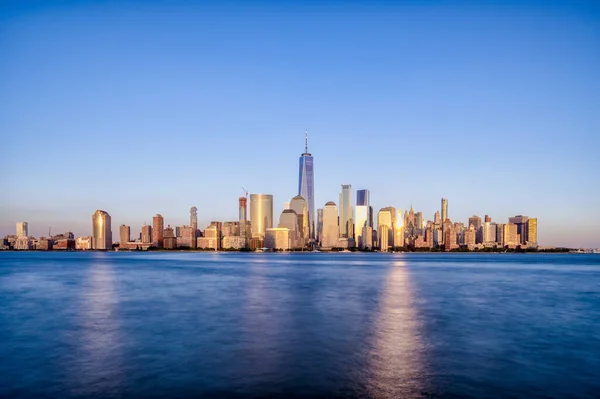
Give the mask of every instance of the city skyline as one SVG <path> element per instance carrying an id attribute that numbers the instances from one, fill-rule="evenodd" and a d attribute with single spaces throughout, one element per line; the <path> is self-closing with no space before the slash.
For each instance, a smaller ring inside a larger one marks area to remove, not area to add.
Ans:
<path id="1" fill-rule="evenodd" d="M 322 208 L 329 200 L 339 204 L 339 184 L 351 184 L 354 190 L 369 189 L 375 211 L 389 205 L 408 210 L 412 204 L 430 220 L 439 209 L 441 197 L 451 199 L 450 219 L 465 222 L 474 214 L 504 221 L 515 215 L 535 215 L 539 220 L 539 241 L 544 245 L 600 248 L 600 189 L 596 183 L 600 90 L 598 72 L 600 33 L 596 6 L 589 4 L 514 2 L 502 7 L 473 7 L 467 10 L 449 4 L 432 6 L 380 4 L 343 7 L 330 1 L 320 6 L 297 2 L 294 10 L 271 4 L 254 4 L 254 8 L 176 5 L 166 15 L 158 3 L 149 3 L 143 12 L 115 4 L 100 6 L 83 2 L 75 6 L 2 4 L 0 18 L 1 83 L 5 95 L 0 98 L 1 167 L 9 172 L 0 179 L 0 235 L 14 234 L 15 221 L 27 221 L 30 235 L 45 235 L 48 230 L 90 234 L 89 213 L 102 208 L 111 214 L 115 238 L 122 223 L 136 229 L 159 212 L 171 226 L 190 224 L 190 206 L 197 206 L 198 226 L 206 226 L 213 220 L 237 220 L 237 199 L 243 191 L 273 194 L 273 224 L 298 187 L 298 150 L 305 128 L 311 132 L 311 153 L 317 158 L 318 172 L 315 178 L 315 208 Z"/>

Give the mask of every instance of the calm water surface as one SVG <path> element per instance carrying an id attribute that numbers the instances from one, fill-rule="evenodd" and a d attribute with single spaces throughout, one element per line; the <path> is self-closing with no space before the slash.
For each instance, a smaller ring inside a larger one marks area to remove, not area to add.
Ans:
<path id="1" fill-rule="evenodd" d="M 125 253 L 19 253 L 0 253 L 0 398 L 149 398 L 242 397 L 489 398 L 600 398 L 600 255 L 355 254 Z"/>

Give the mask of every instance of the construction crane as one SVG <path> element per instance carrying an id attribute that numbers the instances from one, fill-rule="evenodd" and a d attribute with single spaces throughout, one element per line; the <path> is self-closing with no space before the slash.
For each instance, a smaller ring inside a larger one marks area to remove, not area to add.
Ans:
<path id="1" fill-rule="evenodd" d="M 242 189 L 245 193 L 246 201 L 248 198 L 248 192 L 243 186 Z"/>

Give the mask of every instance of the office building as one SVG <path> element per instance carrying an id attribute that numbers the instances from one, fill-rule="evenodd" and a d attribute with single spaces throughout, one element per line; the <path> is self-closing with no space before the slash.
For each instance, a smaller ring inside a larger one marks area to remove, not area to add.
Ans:
<path id="1" fill-rule="evenodd" d="M 33 241 L 27 236 L 20 236 L 22 237 L 17 237 L 15 242 L 14 245 L 14 249 L 17 250 L 31 250 L 34 248 Z"/>
<path id="2" fill-rule="evenodd" d="M 318 210 L 317 208 L 317 226 L 316 239 L 320 244 L 323 230 L 323 208 L 319 208 Z"/>
<path id="3" fill-rule="evenodd" d="M 119 239 L 120 237 L 119 246 L 121 248 L 125 248 L 127 247 L 127 243 L 131 241 L 130 238 L 130 226 L 129 226 L 122 224 L 119 228 Z"/>
<path id="4" fill-rule="evenodd" d="M 177 244 L 178 247 L 189 248 L 196 248 L 197 244 L 196 235 L 196 230 L 192 226 L 184 225 L 179 227 L 180 236 L 178 237 Z M 166 231 L 165 236 L 166 238 Z"/>
<path id="5" fill-rule="evenodd" d="M 467 227 L 470 227 L 472 224 L 476 232 L 477 231 L 478 231 L 482 225 L 482 221 L 481 218 L 475 215 L 473 215 L 473 216 L 469 218 Z"/>
<path id="6" fill-rule="evenodd" d="M 305 199 L 308 207 L 308 215 L 309 237 L 310 239 L 314 239 L 315 235 L 315 215 L 314 192 L 314 170 L 313 157 L 308 151 L 308 140 L 306 132 L 305 145 L 305 152 L 299 157 L 299 174 L 298 195 Z"/>
<path id="7" fill-rule="evenodd" d="M 176 249 L 178 246 L 178 240 L 173 229 L 169 224 L 164 230 L 163 239 L 163 244 L 165 249 Z M 187 226 L 189 231 L 193 229 L 189 226 Z M 190 244 L 188 242 L 188 248 Z M 190 235 L 188 232 L 188 236 Z"/>
<path id="8" fill-rule="evenodd" d="M 441 198 L 441 221 L 442 223 L 446 221 L 449 217 L 448 212 L 448 200 L 445 198 Z"/>
<path id="9" fill-rule="evenodd" d="M 267 228 L 273 228 L 273 196 L 268 194 L 250 194 L 250 218 L 252 230 L 252 237 L 264 238 L 265 232 Z"/>
<path id="10" fill-rule="evenodd" d="M 361 231 L 361 235 L 359 237 L 359 248 L 365 250 L 369 250 L 373 248 L 373 243 L 372 239 L 373 235 L 373 231 L 372 227 L 368 226 L 366 221 Z"/>
<path id="11" fill-rule="evenodd" d="M 280 216 L 279 221 L 278 228 L 285 228 L 288 230 L 289 246 L 290 248 L 303 247 L 304 243 L 303 231 L 304 227 L 299 224 L 302 219 L 301 215 L 299 215 L 292 209 L 284 209 Z"/>
<path id="12" fill-rule="evenodd" d="M 389 247 L 389 233 L 390 229 L 389 226 L 384 224 L 385 225 L 378 225 L 378 246 L 381 251 L 388 251 Z"/>
<path id="13" fill-rule="evenodd" d="M 359 206 L 369 206 L 370 204 L 370 193 L 368 189 L 360 189 L 362 190 L 357 190 L 356 195 L 357 193 L 357 198 L 356 205 Z"/>
<path id="14" fill-rule="evenodd" d="M 492 222 L 492 218 L 488 215 L 485 215 L 484 220 L 485 223 L 490 223 Z"/>
<path id="15" fill-rule="evenodd" d="M 520 237 L 520 244 L 526 244 L 528 236 L 527 227 L 528 229 L 528 224 L 529 216 L 518 215 L 517 216 L 509 218 L 509 223 L 514 223 L 517 227 L 517 232 Z M 536 233 L 537 236 L 537 230 Z"/>
<path id="16" fill-rule="evenodd" d="M 152 242 L 152 226 L 144 224 L 146 225 L 142 226 L 141 233 L 141 242 L 145 244 L 153 243 Z"/>
<path id="17" fill-rule="evenodd" d="M 158 214 L 153 217 L 152 236 L 152 245 L 158 248 L 163 248 L 164 226 L 164 220 L 162 215 Z"/>
<path id="18" fill-rule="evenodd" d="M 463 244 L 467 246 L 469 250 L 470 249 L 473 249 L 476 244 L 476 231 L 473 225 L 471 225 L 469 229 L 465 230 L 463 234 Z"/>
<path id="19" fill-rule="evenodd" d="M 340 194 L 339 219 L 339 238 L 353 238 L 353 225 L 354 227 L 353 218 L 352 195 L 352 188 L 350 184 L 342 185 L 342 190 Z"/>
<path id="20" fill-rule="evenodd" d="M 325 204 L 323 211 L 323 225 L 321 239 L 321 247 L 326 248 L 333 248 L 338 246 L 339 235 L 338 216 L 338 208 L 334 202 L 330 201 Z"/>
<path id="21" fill-rule="evenodd" d="M 245 197 L 239 197 L 238 203 L 239 207 L 239 222 L 243 222 L 247 221 L 247 198 Z"/>
<path id="22" fill-rule="evenodd" d="M 198 228 L 197 215 L 197 208 L 193 206 L 193 207 L 190 208 L 190 225 L 195 233 L 196 232 Z"/>
<path id="23" fill-rule="evenodd" d="M 355 240 L 360 249 L 365 246 L 367 241 L 372 241 L 372 228 L 369 238 L 363 237 L 363 227 L 367 226 L 372 227 L 372 212 L 370 205 L 370 192 L 366 189 L 360 189 L 362 190 L 357 190 L 356 205 L 354 212 L 354 224 Z"/>
<path id="24" fill-rule="evenodd" d="M 26 222 L 17 222 L 16 225 L 16 234 L 17 238 L 22 237 L 28 237 L 28 223 Z"/>
<path id="25" fill-rule="evenodd" d="M 289 250 L 290 248 L 289 229 L 285 228 L 267 228 L 265 232 L 264 247 L 270 249 L 285 250 Z"/>
<path id="26" fill-rule="evenodd" d="M 290 203 L 288 210 L 293 210 L 297 216 L 297 238 L 301 240 L 298 244 L 298 246 L 303 247 L 307 245 L 309 241 L 310 234 L 310 230 L 308 214 L 309 210 L 307 202 L 302 196 L 298 195 L 293 198 Z M 290 233 L 295 236 L 296 233 Z"/>
<path id="27" fill-rule="evenodd" d="M 491 222 L 484 222 L 482 228 L 482 241 L 484 245 L 487 244 L 492 244 L 497 242 L 496 232 L 496 224 Z"/>
<path id="28" fill-rule="evenodd" d="M 510 222 L 505 224 L 504 223 L 503 232 L 503 246 L 514 247 L 520 244 L 519 241 L 518 228 L 516 224 Z"/>
<path id="29" fill-rule="evenodd" d="M 107 250 L 112 249 L 112 240 L 111 219 L 110 215 L 106 212 L 102 210 L 97 210 L 92 216 L 92 249 L 99 250 Z"/>
<path id="30" fill-rule="evenodd" d="M 529 218 L 527 221 L 527 235 L 526 244 L 530 247 L 536 247 L 538 246 L 537 241 L 537 218 Z"/>

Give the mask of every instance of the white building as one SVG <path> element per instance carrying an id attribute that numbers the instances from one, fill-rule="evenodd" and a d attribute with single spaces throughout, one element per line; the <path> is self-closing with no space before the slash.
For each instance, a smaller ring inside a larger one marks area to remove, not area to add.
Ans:
<path id="1" fill-rule="evenodd" d="M 29 236 L 28 231 L 28 223 L 26 222 L 17 222 L 16 225 L 16 233 L 17 237 L 27 237 Z"/>

